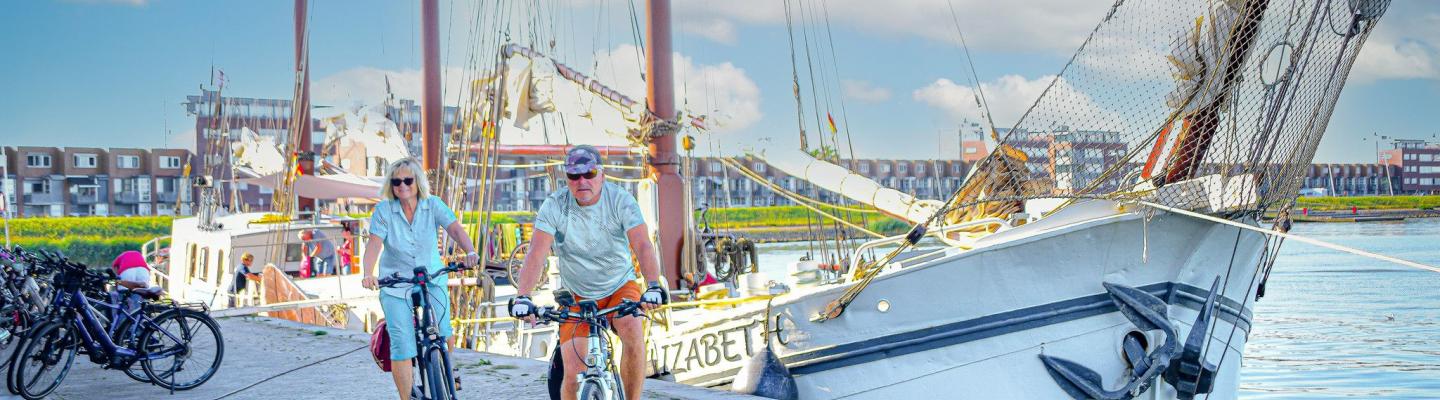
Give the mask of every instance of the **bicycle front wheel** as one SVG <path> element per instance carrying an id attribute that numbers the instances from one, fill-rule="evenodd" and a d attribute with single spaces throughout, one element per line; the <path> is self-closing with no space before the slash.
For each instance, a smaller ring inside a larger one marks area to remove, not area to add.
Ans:
<path id="1" fill-rule="evenodd" d="M 453 376 L 445 353 L 440 348 L 432 348 L 427 350 L 426 365 L 423 367 L 426 369 L 427 389 L 430 393 L 429 399 L 434 400 L 451 400 L 455 398 L 453 382 Z"/>
<path id="2" fill-rule="evenodd" d="M 594 380 L 586 380 L 582 382 L 578 397 L 579 400 L 606 400 L 606 394 L 598 381 Z"/>
<path id="3" fill-rule="evenodd" d="M 63 381 L 73 365 L 77 343 L 74 331 L 64 322 L 50 322 L 40 327 L 31 335 L 14 361 L 14 386 L 22 397 L 28 400 L 40 399 L 54 391 Z"/>
<path id="4" fill-rule="evenodd" d="M 154 383 L 168 390 L 186 390 L 195 388 L 206 382 L 217 372 L 224 355 L 224 342 L 217 323 L 205 313 L 187 309 L 176 309 L 163 313 L 154 319 L 154 325 L 147 326 L 141 335 L 137 351 L 141 352 L 141 363 L 148 378 Z"/>

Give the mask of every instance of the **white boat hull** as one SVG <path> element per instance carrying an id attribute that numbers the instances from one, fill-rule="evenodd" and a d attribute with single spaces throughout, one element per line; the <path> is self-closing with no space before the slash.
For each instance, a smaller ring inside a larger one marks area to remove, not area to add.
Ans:
<path id="1" fill-rule="evenodd" d="M 1069 207 L 1038 222 L 982 239 L 980 249 L 946 255 L 884 272 L 865 289 L 839 318 L 823 322 L 811 321 L 851 284 L 786 295 L 774 300 L 767 315 L 764 304 L 731 310 L 730 322 L 657 334 L 652 344 L 652 367 L 672 373 L 680 382 L 710 386 L 727 384 L 746 360 L 728 360 L 743 347 L 724 333 L 744 332 L 746 357 L 767 343 L 760 333 L 778 328 L 769 344 L 777 356 L 788 367 L 804 399 L 859 398 L 1069 398 L 1038 357 L 1043 354 L 1073 361 L 1102 375 L 1101 386 L 1112 389 L 1122 386 L 1129 371 L 1121 347 L 1123 335 L 1139 329 L 1122 315 L 1102 284 L 1107 283 L 1139 288 L 1162 299 L 1182 345 L 1213 282 L 1219 277 L 1222 287 L 1205 361 L 1220 365 L 1211 399 L 1235 398 L 1238 373 L 1249 325 L 1256 271 L 1265 242 L 1263 235 L 1163 212 L 1149 221 L 1110 202 L 1095 201 Z M 1175 389 L 1161 381 L 1140 398 L 1176 398 Z M 1151 350 L 1161 343 L 1164 335 L 1157 330 L 1145 332 Z"/>

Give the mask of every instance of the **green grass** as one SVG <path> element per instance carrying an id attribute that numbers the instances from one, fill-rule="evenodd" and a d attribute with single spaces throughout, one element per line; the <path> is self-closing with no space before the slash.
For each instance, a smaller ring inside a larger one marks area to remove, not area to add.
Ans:
<path id="1" fill-rule="evenodd" d="M 712 227 L 728 229 L 739 228 L 773 227 L 801 226 L 817 223 L 832 223 L 828 219 L 802 206 L 769 206 L 767 207 L 711 208 L 706 216 Z M 909 226 L 899 227 L 905 223 L 877 213 L 863 213 L 821 208 L 828 213 L 844 218 L 845 220 L 878 232 L 887 233 L 897 231 L 904 232 Z"/>
<path id="2" fill-rule="evenodd" d="M 168 216 L 153 216 L 149 217 L 67 217 L 45 218 L 22 218 L 10 220 L 9 224 L 12 237 L 60 239 L 76 236 L 117 237 L 163 236 L 169 234 L 173 218 Z"/>
<path id="3" fill-rule="evenodd" d="M 1308 208 L 1312 210 L 1349 210 L 1352 206 L 1364 210 L 1417 209 L 1429 209 L 1440 208 L 1440 196 L 1354 196 L 1352 197 L 1301 197 L 1297 199 L 1296 208 Z"/>

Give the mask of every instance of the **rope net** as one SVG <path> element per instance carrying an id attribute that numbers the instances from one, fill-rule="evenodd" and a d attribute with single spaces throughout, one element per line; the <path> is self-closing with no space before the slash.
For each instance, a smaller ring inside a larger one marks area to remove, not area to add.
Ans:
<path id="1" fill-rule="evenodd" d="M 1207 213 L 1256 212 L 1290 207 L 1357 54 L 1389 2 L 1385 0 L 1221 0 L 1199 1 L 1119 0 L 1034 104 L 1009 128 L 996 127 L 991 136 L 1000 144 L 979 166 L 951 204 L 968 206 L 946 215 L 950 223 L 1021 211 L 1024 199 L 1052 197 L 1107 197 L 1142 196 L 1156 202 Z"/>

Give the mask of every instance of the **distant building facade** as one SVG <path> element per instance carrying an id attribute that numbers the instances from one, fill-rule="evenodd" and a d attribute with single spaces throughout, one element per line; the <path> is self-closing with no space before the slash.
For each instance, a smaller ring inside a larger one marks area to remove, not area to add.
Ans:
<path id="1" fill-rule="evenodd" d="M 183 176 L 183 161 L 191 157 L 191 152 L 183 149 L 133 149 L 129 148 L 43 147 L 4 147 L 3 187 L 5 207 L 18 217 L 59 216 L 113 216 L 190 214 L 191 183 Z"/>
<path id="2" fill-rule="evenodd" d="M 1382 163 L 1398 167 L 1400 180 L 1396 194 L 1440 194 L 1440 142 L 1435 142 L 1420 140 L 1397 139 L 1392 142 L 1392 149 L 1382 150 L 1379 155 Z"/>

